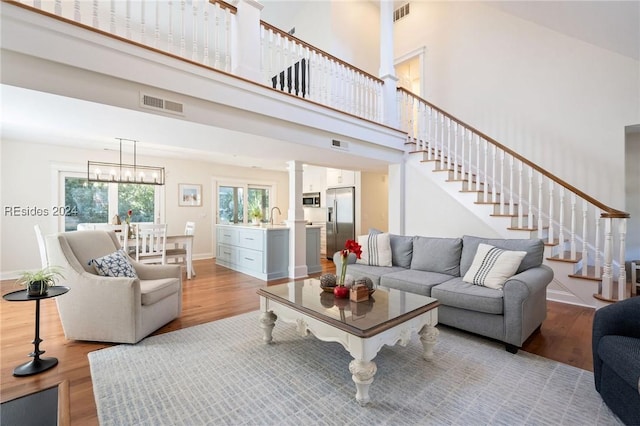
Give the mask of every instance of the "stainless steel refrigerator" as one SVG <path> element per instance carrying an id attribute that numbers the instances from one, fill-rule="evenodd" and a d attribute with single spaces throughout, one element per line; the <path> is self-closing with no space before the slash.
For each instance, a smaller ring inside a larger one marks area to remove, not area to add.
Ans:
<path id="1" fill-rule="evenodd" d="M 355 239 L 355 187 L 344 187 L 342 188 L 332 188 L 327 190 L 326 199 L 327 216 L 326 227 L 326 254 L 328 259 L 332 259 L 335 252 L 344 249 L 347 239 Z"/>

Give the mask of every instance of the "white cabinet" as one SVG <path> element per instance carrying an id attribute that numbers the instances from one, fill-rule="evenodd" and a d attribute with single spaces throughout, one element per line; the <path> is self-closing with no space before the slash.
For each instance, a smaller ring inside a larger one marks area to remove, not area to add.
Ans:
<path id="1" fill-rule="evenodd" d="M 255 228 L 239 225 L 217 225 L 217 237 L 216 264 L 224 266 L 266 281 L 288 277 L 288 228 Z"/>
<path id="2" fill-rule="evenodd" d="M 355 173 L 354 171 L 337 169 L 327 168 L 326 171 L 326 183 L 327 187 L 355 186 L 356 182 Z"/>
<path id="3" fill-rule="evenodd" d="M 318 192 L 323 193 L 326 189 L 326 176 L 325 169 L 321 167 L 306 165 L 303 172 L 303 193 Z"/>
<path id="4" fill-rule="evenodd" d="M 320 233 L 321 229 L 315 226 L 306 228 L 306 259 L 307 269 L 309 274 L 323 271 L 320 263 L 321 241 Z"/>

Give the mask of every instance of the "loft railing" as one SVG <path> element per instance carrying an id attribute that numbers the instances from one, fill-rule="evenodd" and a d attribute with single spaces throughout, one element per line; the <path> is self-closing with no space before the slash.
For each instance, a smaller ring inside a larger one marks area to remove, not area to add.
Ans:
<path id="1" fill-rule="evenodd" d="M 468 125 L 428 102 L 400 88 L 396 105 L 401 127 L 431 161 L 440 161 L 440 167 L 453 170 L 456 179 L 465 180 L 467 190 L 481 190 L 485 202 L 500 202 L 496 214 L 515 217 L 514 228 L 535 230 L 550 243 L 561 242 L 560 258 L 581 259 L 583 263 L 581 275 L 602 277 L 602 298 L 613 299 L 612 284 L 616 265 L 618 273 L 618 299 L 625 286 L 624 257 L 627 213 L 613 209 L 597 201 Z M 234 45 L 238 44 L 236 8 L 221 0 L 141 0 L 137 1 L 71 0 L 4 0 L 45 15 L 196 64 L 228 73 L 234 72 L 237 60 L 234 56 Z M 383 123 L 383 81 L 260 20 L 259 44 L 261 84 L 273 88 L 275 78 L 276 88 L 306 99 L 373 122 Z M 303 60 L 306 74 L 295 89 L 295 67 L 302 69 Z M 617 253 L 619 261 L 612 261 Z"/>
<path id="2" fill-rule="evenodd" d="M 415 142 L 417 150 L 423 151 L 427 160 L 436 161 L 439 169 L 450 170 L 454 180 L 460 180 L 466 190 L 480 192 L 482 202 L 496 205 L 495 216 L 512 216 L 512 229 L 534 231 L 550 245 L 558 244 L 557 258 L 563 260 L 578 260 L 582 262 L 581 275 L 602 278 L 601 298 L 609 300 L 626 298 L 625 242 L 628 213 L 614 209 L 593 198 L 474 128 L 427 101 L 403 89 L 398 89 L 398 111 L 402 130 L 407 132 L 409 141 Z M 617 295 L 613 295 L 614 274 L 618 277 Z"/>
<path id="3" fill-rule="evenodd" d="M 266 84 L 272 84 L 272 77 L 276 76 L 276 87 L 288 87 L 288 76 L 286 69 L 304 61 L 308 71 L 304 88 L 300 87 L 299 96 L 305 93 L 304 97 L 313 101 L 365 119 L 377 122 L 382 122 L 382 80 L 355 67 L 261 20 L 261 42 L 262 60 L 261 66 Z M 280 82 L 281 76 L 285 80 Z"/>

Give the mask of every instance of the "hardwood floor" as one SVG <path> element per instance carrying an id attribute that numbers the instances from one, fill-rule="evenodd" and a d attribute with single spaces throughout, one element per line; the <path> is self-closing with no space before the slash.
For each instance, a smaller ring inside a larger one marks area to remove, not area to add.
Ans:
<path id="1" fill-rule="evenodd" d="M 27 356 L 33 348 L 35 304 L 31 302 L 16 303 L 2 300 L 0 304 L 0 356 L 0 397 L 3 402 L 39 390 L 47 388 L 65 380 L 69 381 L 71 425 L 98 425 L 87 353 L 113 345 L 104 343 L 69 341 L 65 339 L 54 299 L 41 301 L 41 320 L 40 335 L 43 340 L 40 348 L 47 351 L 43 356 L 57 357 L 60 363 L 50 370 L 33 376 L 15 378 L 12 374 L 14 367 L 30 360 Z M 194 263 L 198 276 L 191 280 L 184 279 L 183 309 L 181 317 L 153 333 L 160 334 L 259 309 L 259 300 L 255 290 L 265 285 L 263 281 L 215 265 L 214 260 L 201 260 Z M 587 370 L 592 371 L 591 344 L 591 331 L 594 312 L 592 309 L 549 302 L 547 318 L 540 331 L 531 336 L 523 346 L 523 350 Z M 13 281 L 1 281 L 0 286 L 2 294 L 19 289 Z M 324 272 L 336 272 L 332 263 L 323 260 Z M 286 278 L 269 284 L 287 283 Z"/>

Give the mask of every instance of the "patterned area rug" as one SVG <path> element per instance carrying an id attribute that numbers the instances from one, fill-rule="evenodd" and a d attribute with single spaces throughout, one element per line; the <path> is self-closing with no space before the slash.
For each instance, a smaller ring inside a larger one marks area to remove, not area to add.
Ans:
<path id="1" fill-rule="evenodd" d="M 604 404 L 594 388 L 592 373 L 521 351 L 514 355 L 505 351 L 503 345 L 442 326 L 432 362 L 424 361 L 421 356 L 422 347 L 417 336 L 406 346 L 384 347 L 374 360 L 379 370 L 370 389 L 371 403 L 363 408 L 355 400 L 355 386 L 348 371 L 350 356 L 340 344 L 319 341 L 311 335 L 301 338 L 292 325 L 278 321 L 273 332 L 274 343 L 265 346 L 258 323 L 258 311 L 148 338 L 135 345 L 120 345 L 88 354 L 100 425 L 374 425 L 615 425 L 621 423 Z"/>

